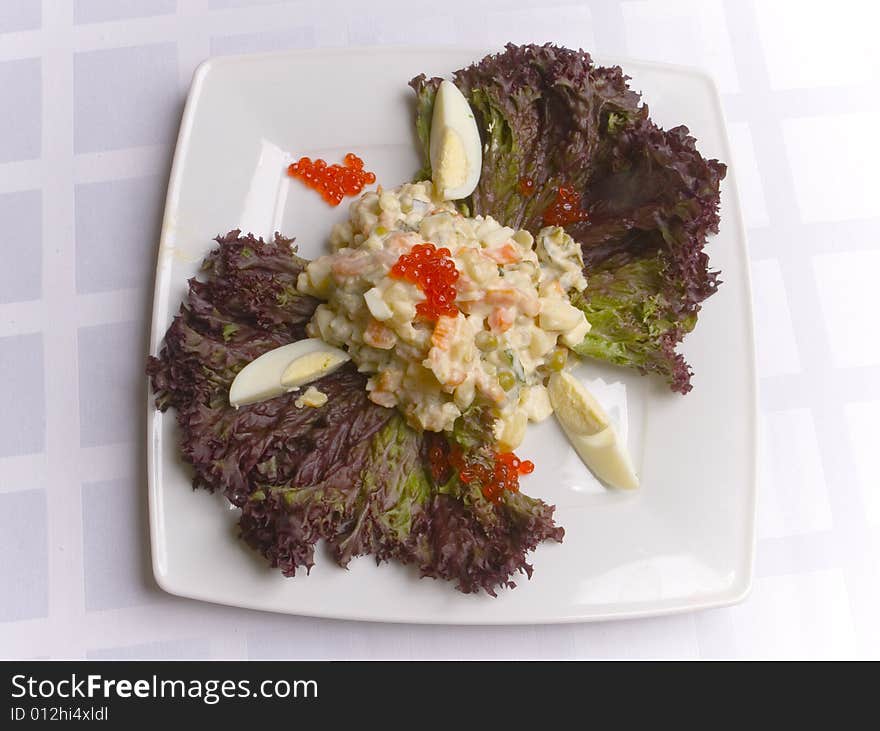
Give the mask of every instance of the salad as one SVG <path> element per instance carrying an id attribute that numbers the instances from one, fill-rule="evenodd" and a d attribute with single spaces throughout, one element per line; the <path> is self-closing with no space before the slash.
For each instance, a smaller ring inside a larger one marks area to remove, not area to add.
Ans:
<path id="1" fill-rule="evenodd" d="M 464 217 L 447 201 L 437 200 L 430 180 L 376 193 L 369 192 L 352 204 L 350 221 L 336 227 L 330 237 L 335 253 L 311 261 L 297 281 L 299 291 L 325 300 L 316 310 L 306 332 L 331 345 L 346 349 L 362 373 L 371 374 L 366 384 L 370 400 L 385 407 L 398 407 L 414 429 L 451 433 L 457 420 L 476 403 L 492 404 L 498 423 L 496 430 L 504 451 L 513 451 L 522 440 L 527 420 L 540 421 L 552 413 L 544 382 L 549 369 L 562 367 L 566 352 L 556 345 L 577 345 L 590 328 L 582 311 L 570 304 L 569 294 L 586 288 L 580 248 L 560 226 L 542 229 L 537 240 L 526 230 L 514 231 L 489 217 Z M 423 279 L 442 279 L 444 271 L 451 273 L 445 292 L 424 285 Z M 423 276 L 415 276 L 421 261 Z"/>
<path id="2" fill-rule="evenodd" d="M 176 409 L 182 457 L 193 467 L 193 486 L 222 492 L 240 512 L 240 537 L 288 577 L 313 566 L 316 543 L 324 541 L 340 567 L 361 555 L 413 565 L 421 576 L 448 580 L 465 593 L 513 587 L 516 573 L 532 574 L 527 555 L 544 541 L 562 541 L 565 532 L 553 519 L 554 507 L 523 492 L 534 464 L 517 453 L 529 423 L 555 416 L 583 463 L 611 487 L 632 488 L 639 484 L 625 448 L 599 402 L 569 372 L 580 360 L 598 359 L 662 377 L 678 394 L 690 391 L 693 372 L 675 347 L 695 327 L 701 303 L 718 289 L 703 246 L 718 226 L 719 187 L 726 166 L 701 156 L 686 127 L 659 128 L 619 67 L 597 67 L 586 53 L 557 46 L 511 46 L 453 74 L 452 81 L 418 76 L 411 81 L 424 166 L 411 181 L 379 181 L 353 153 L 336 166 L 304 157 L 290 165 L 290 176 L 314 188 L 332 206 L 353 195 L 348 220 L 332 228 L 328 253 L 309 262 L 298 256 L 293 241 L 278 234 L 269 242 L 235 230 L 219 237 L 147 369 L 159 410 Z"/>

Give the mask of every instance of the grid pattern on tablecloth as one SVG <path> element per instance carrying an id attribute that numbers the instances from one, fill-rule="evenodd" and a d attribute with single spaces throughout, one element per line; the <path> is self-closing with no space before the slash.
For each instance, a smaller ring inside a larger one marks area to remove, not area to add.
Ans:
<path id="1" fill-rule="evenodd" d="M 375 0 L 366 14 L 343 0 L 5 0 L 0 6 L 0 92 L 7 112 L 0 119 L 0 219 L 4 226 L 0 280 L 0 528 L 0 657 L 320 657 L 877 656 L 880 652 L 880 491 L 877 414 L 880 403 L 880 347 L 870 295 L 880 264 L 880 153 L 870 138 L 877 109 L 878 56 L 869 3 L 618 0 L 415 4 Z M 689 64 L 709 69 L 722 92 L 750 240 L 761 385 L 762 439 L 757 575 L 752 597 L 737 607 L 667 618 L 595 625 L 489 628 L 371 625 L 270 615 L 182 600 L 159 592 L 150 574 L 146 520 L 142 356 L 145 351 L 154 249 L 176 129 L 189 80 L 197 63 L 210 55 L 303 47 L 412 43 L 494 45 L 507 41 L 553 40 L 599 53 Z"/>

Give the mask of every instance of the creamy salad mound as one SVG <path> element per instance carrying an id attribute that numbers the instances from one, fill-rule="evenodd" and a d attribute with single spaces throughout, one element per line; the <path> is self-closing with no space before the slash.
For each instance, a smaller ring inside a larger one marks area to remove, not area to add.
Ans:
<path id="1" fill-rule="evenodd" d="M 521 443 L 528 420 L 539 421 L 553 413 L 545 384 L 550 372 L 564 367 L 568 348 L 581 342 L 590 327 L 582 311 L 571 305 L 567 292 L 586 288 L 580 247 L 561 227 L 544 227 L 535 238 L 526 230 L 515 231 L 488 217 L 465 218 L 451 202 L 437 199 L 430 181 L 366 193 L 351 204 L 349 221 L 335 226 L 330 237 L 333 253 L 312 261 L 298 278 L 298 290 L 323 300 L 308 326 L 309 335 L 347 350 L 361 372 L 371 374 L 367 384 L 370 399 L 380 405 L 399 408 L 413 427 L 431 431 L 449 431 L 461 413 L 476 403 L 489 405 L 496 418 L 495 435 L 502 450 L 513 450 Z M 433 320 L 417 312 L 417 305 L 427 299 L 423 287 L 394 275 L 391 268 L 417 245 L 428 243 L 446 250 L 456 269 L 454 308 Z"/>

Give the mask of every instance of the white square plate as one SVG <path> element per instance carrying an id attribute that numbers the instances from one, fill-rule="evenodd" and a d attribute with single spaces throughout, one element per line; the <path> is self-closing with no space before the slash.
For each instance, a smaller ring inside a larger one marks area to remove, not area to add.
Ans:
<path id="1" fill-rule="evenodd" d="M 629 445 L 643 484 L 636 492 L 603 490 L 580 462 L 552 419 L 532 428 L 519 453 L 536 461 L 536 472 L 524 481 L 524 490 L 557 506 L 556 520 L 567 529 L 563 544 L 544 544 L 533 554 L 534 576 L 496 598 L 461 594 L 446 582 L 419 580 L 413 570 L 397 565 L 377 565 L 365 556 L 343 571 L 319 550 L 313 571 L 288 580 L 235 538 L 236 511 L 227 509 L 222 498 L 191 489 L 189 472 L 178 457 L 175 413 L 159 414 L 148 404 L 150 518 L 154 573 L 161 587 L 174 594 L 219 603 L 294 614 L 369 620 L 432 623 L 546 623 L 644 616 L 729 604 L 744 597 L 751 583 L 754 543 L 756 393 L 748 261 L 733 169 L 723 183 L 721 233 L 710 241 L 711 264 L 722 271 L 723 286 L 704 306 L 697 329 L 686 339 L 683 350 L 696 373 L 693 392 L 682 398 L 656 379 L 589 363 L 580 373 L 623 383 L 627 388 Z M 346 205 L 331 210 L 313 193 L 284 175 L 289 155 L 309 155 L 337 161 L 349 150 L 359 154 L 387 187 L 408 180 L 419 166 L 413 131 L 413 98 L 406 81 L 421 72 L 443 76 L 485 55 L 480 51 L 455 49 L 367 49 L 299 52 L 209 60 L 195 74 L 180 131 L 169 187 L 158 259 L 151 345 L 154 354 L 203 256 L 213 247 L 212 237 L 236 227 L 268 238 L 276 231 L 296 236 L 303 256 L 322 253 L 331 224 L 346 216 Z M 705 156 L 731 161 L 718 95 L 710 78 L 693 70 L 635 62 L 622 63 L 661 126 L 688 124 Z"/>

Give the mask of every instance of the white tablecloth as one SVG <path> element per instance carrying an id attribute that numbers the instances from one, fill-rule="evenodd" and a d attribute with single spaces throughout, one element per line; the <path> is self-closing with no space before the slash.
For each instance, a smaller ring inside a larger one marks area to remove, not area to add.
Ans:
<path id="1" fill-rule="evenodd" d="M 238 0 L 1 0 L 0 8 L 0 402 L 0 658 L 318 658 L 877 657 L 880 653 L 880 337 L 876 299 L 880 266 L 880 149 L 877 143 L 878 49 L 871 3 L 719 0 L 550 2 L 448 0 L 444 3 Z M 147 534 L 143 367 L 154 261 L 164 190 L 184 96 L 195 65 L 210 55 L 291 48 L 403 43 L 499 45 L 506 41 L 554 41 L 612 57 L 635 57 L 704 67 L 714 75 L 722 93 L 749 232 L 759 355 L 762 449 L 756 578 L 751 598 L 736 607 L 652 620 L 545 627 L 460 628 L 363 624 L 271 615 L 178 599 L 160 592 L 150 575 Z"/>

